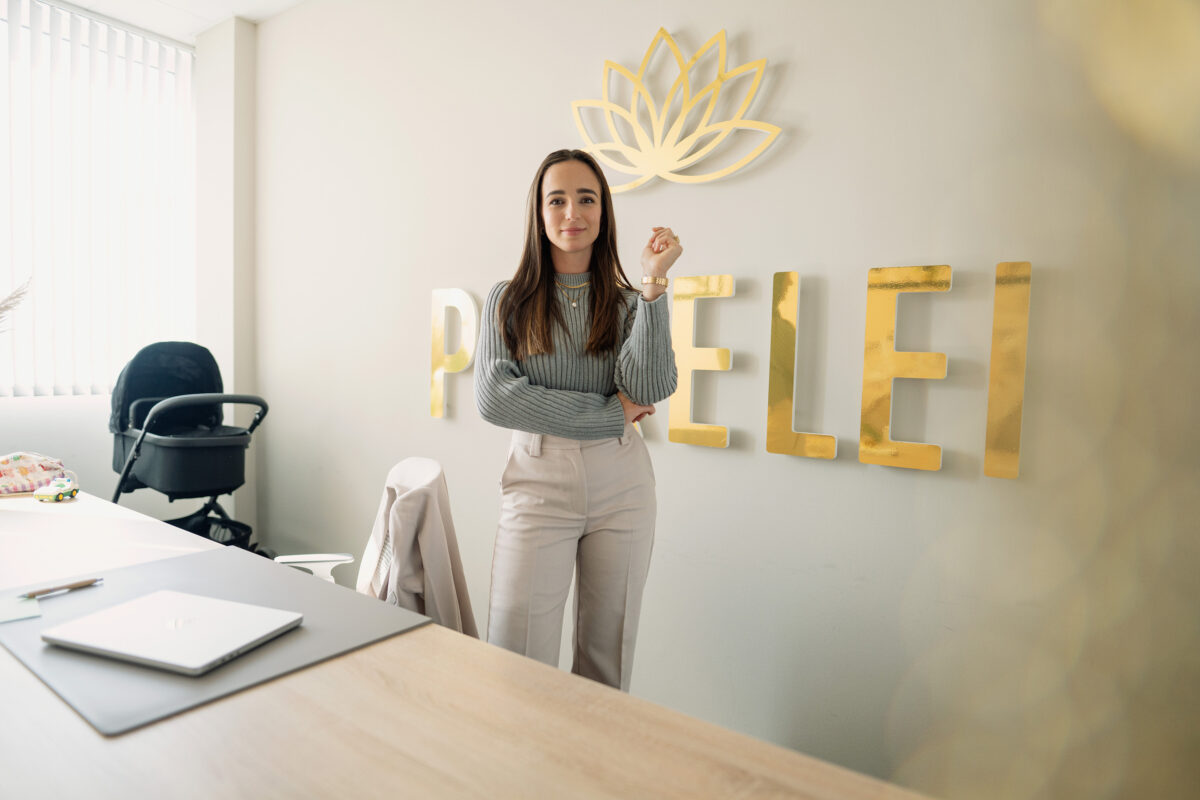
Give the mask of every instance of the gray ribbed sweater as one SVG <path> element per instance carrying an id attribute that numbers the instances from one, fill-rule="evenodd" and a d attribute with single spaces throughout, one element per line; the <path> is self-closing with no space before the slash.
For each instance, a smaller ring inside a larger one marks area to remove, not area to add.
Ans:
<path id="1" fill-rule="evenodd" d="M 676 388 L 677 372 L 671 343 L 666 294 L 648 303 L 637 292 L 627 291 L 619 349 L 597 358 L 583 352 L 590 329 L 588 309 L 590 286 L 566 291 L 577 304 L 574 308 L 561 291 L 556 292 L 569 335 L 553 324 L 554 352 L 516 360 L 505 345 L 497 319 L 497 310 L 508 281 L 501 281 L 489 293 L 482 316 L 475 371 L 475 400 L 481 416 L 489 422 L 506 428 L 578 439 L 597 439 L 623 435 L 624 413 L 616 394 L 619 390 L 636 403 L 650 405 L 670 396 Z M 557 274 L 557 279 L 569 287 L 584 284 L 591 276 Z"/>

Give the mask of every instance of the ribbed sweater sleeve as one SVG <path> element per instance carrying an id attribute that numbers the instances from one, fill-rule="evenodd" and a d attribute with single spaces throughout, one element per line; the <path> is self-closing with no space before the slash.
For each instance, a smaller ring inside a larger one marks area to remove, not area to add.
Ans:
<path id="1" fill-rule="evenodd" d="M 646 301 L 639 295 L 631 305 L 626 323 L 626 338 L 618 356 L 614 379 L 618 389 L 637 404 L 652 405 L 672 395 L 677 387 L 677 369 L 671 341 L 668 311 L 668 298 L 665 293 L 651 302 Z"/>
<path id="2" fill-rule="evenodd" d="M 477 408 L 487 422 L 506 428 L 578 439 L 620 437 L 624 430 L 624 414 L 619 400 L 615 395 L 548 387 L 532 383 L 520 364 L 511 354 L 503 340 L 497 314 L 500 299 L 508 281 L 502 281 L 491 290 L 484 306 L 477 350 L 474 388 Z M 561 346 L 556 346 L 555 367 L 569 383 L 574 371 L 582 372 L 586 364 L 568 361 Z"/>

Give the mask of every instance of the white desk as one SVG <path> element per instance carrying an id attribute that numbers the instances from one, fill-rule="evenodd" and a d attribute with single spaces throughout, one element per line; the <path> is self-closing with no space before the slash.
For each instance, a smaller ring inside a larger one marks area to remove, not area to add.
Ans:
<path id="1" fill-rule="evenodd" d="M 665 798 L 797 797 L 806 798 L 918 798 L 905 790 L 700 721 L 432 625 L 417 629 L 118 737 L 102 737 L 8 653 L 0 649 L 0 795 L 5 797 L 156 798 L 166 797 Z M 43 506 L 28 498 L 0 499 L 0 588 L 132 564 L 213 547 L 209 542 L 93 497 L 82 495 L 71 505 Z"/>
<path id="2" fill-rule="evenodd" d="M 0 588 L 45 582 L 89 571 L 100 571 L 220 547 L 216 543 L 82 492 L 75 500 L 58 503 L 41 503 L 27 496 L 0 496 Z"/>

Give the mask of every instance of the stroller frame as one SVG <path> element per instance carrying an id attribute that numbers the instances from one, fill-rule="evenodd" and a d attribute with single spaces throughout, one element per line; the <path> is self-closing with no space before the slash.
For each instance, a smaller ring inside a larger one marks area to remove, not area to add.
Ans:
<path id="1" fill-rule="evenodd" d="M 204 393 L 183 395 L 163 399 L 157 398 L 140 398 L 131 405 L 131 418 L 139 404 L 155 402 L 146 417 L 141 430 L 128 453 L 115 489 L 112 502 L 118 503 L 121 494 L 140 487 L 126 488 L 126 484 L 141 454 L 143 445 L 148 441 L 153 445 L 165 448 L 195 448 L 214 449 L 214 444 L 207 438 L 195 439 L 155 434 L 150 431 L 154 422 L 168 411 L 182 407 L 221 404 L 227 403 L 256 405 L 259 409 L 249 427 L 241 435 L 222 437 L 231 441 L 222 444 L 219 449 L 235 449 L 239 465 L 242 457 L 241 451 L 247 447 L 252 434 L 268 413 L 268 406 L 264 398 L 252 395 Z M 236 484 L 223 491 L 205 491 L 198 495 L 159 489 L 172 500 L 178 497 L 212 495 L 213 502 L 219 494 L 230 493 L 243 483 L 239 475 Z"/>
<path id="2" fill-rule="evenodd" d="M 250 436 L 266 416 L 268 409 L 266 401 L 255 395 L 201 393 L 162 398 L 141 398 L 131 403 L 131 419 L 135 418 L 139 404 L 154 403 L 128 453 L 111 501 L 117 505 L 121 494 L 141 487 L 154 488 L 158 487 L 131 477 L 146 442 L 163 449 L 162 453 L 169 454 L 172 448 L 202 448 L 213 452 L 207 457 L 209 468 L 216 468 L 234 476 L 235 484 L 222 491 L 207 491 L 197 495 L 193 492 L 175 493 L 169 483 L 163 491 L 171 502 L 178 497 L 211 495 L 206 504 L 193 513 L 177 519 L 166 520 L 167 523 L 226 545 L 255 550 L 250 541 L 252 533 L 250 526 L 232 519 L 217 501 L 220 494 L 231 493 L 244 482 L 244 450 L 248 447 Z M 188 406 L 213 405 L 220 403 L 256 405 L 259 409 L 246 431 L 223 437 L 220 446 L 214 446 L 211 440 L 159 435 L 150 432 L 154 422 L 170 410 Z M 151 469 L 159 481 L 170 480 L 172 469 L 152 464 Z M 169 463 L 170 455 L 160 455 L 159 460 Z M 129 483 L 138 484 L 126 489 Z M 210 516 L 215 511 L 216 519 Z"/>
<path id="3" fill-rule="evenodd" d="M 114 435 L 112 468 L 120 474 L 111 501 L 117 505 L 122 494 L 148 487 L 166 495 L 170 502 L 180 498 L 210 498 L 202 508 L 187 516 L 165 522 L 218 542 L 253 550 L 250 526 L 232 519 L 218 503 L 219 495 L 231 494 L 245 483 L 245 454 L 254 431 L 268 414 L 267 402 L 257 395 L 224 393 L 217 362 L 206 348 L 193 342 L 158 342 L 142 348 L 122 371 L 114 390 L 109 429 Z M 224 404 L 256 405 L 257 411 L 247 429 L 223 424 Z"/>

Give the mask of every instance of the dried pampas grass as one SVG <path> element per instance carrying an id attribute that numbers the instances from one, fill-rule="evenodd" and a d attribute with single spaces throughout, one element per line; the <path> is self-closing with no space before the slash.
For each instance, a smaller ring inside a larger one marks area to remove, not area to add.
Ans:
<path id="1" fill-rule="evenodd" d="M 21 301 L 24 297 L 29 287 L 29 282 L 28 280 L 12 292 L 0 302 L 0 323 L 2 323 L 7 316 Z"/>

